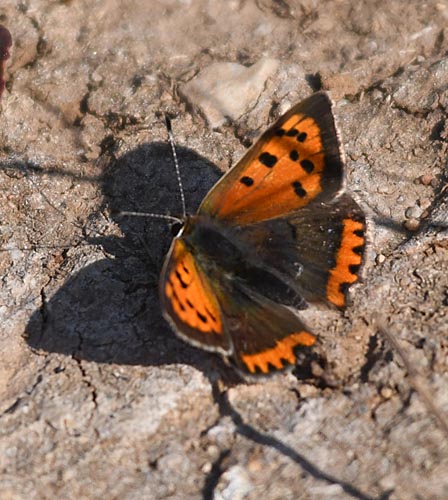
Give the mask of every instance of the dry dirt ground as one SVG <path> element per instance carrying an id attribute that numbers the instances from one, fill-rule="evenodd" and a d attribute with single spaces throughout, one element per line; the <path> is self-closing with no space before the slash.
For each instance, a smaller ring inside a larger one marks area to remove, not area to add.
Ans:
<path id="1" fill-rule="evenodd" d="M 379 312 L 428 387 L 433 401 L 446 416 L 448 409 L 448 244 L 447 225 L 448 1 L 354 0 L 154 0 L 146 2 L 111 0 L 2 0 L 0 21 L 13 35 L 12 53 L 6 68 L 7 85 L 1 101 L 0 132 L 1 295 L 0 300 L 0 495 L 2 499 L 185 498 L 248 499 L 437 499 L 448 498 L 448 437 L 411 387 L 402 361 L 375 327 L 374 318 Z M 352 291 L 352 304 L 344 314 L 322 308 L 306 310 L 306 317 L 320 335 L 336 385 L 332 387 L 288 373 L 250 384 L 242 383 L 219 358 L 178 341 L 162 318 L 157 297 L 158 274 L 171 238 L 170 227 L 157 221 L 116 218 L 119 209 L 180 214 L 180 201 L 163 119 L 165 112 L 172 116 L 189 212 L 193 212 L 216 179 L 237 160 L 254 137 L 290 105 L 320 88 L 331 90 L 347 156 L 347 185 L 369 216 L 369 249 L 363 284 Z"/>

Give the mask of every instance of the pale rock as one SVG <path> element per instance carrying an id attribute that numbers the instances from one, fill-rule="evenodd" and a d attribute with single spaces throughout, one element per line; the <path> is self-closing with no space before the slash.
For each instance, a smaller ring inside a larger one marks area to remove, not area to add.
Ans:
<path id="1" fill-rule="evenodd" d="M 279 64 L 277 60 L 265 57 L 250 67 L 246 67 L 236 63 L 214 63 L 203 70 L 192 80 L 183 86 L 180 90 L 180 94 L 189 102 L 191 106 L 205 116 L 211 128 L 217 128 L 225 123 L 227 118 L 235 121 L 250 110 L 256 103 L 264 88 L 266 80 L 276 72 Z"/>

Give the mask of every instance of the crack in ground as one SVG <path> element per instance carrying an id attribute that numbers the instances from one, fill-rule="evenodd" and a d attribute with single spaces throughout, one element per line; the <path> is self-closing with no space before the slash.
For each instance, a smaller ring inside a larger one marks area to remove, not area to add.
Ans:
<path id="1" fill-rule="evenodd" d="M 79 342 L 77 347 L 71 357 L 75 362 L 81 374 L 82 383 L 84 384 L 89 391 L 91 396 L 91 400 L 94 406 L 94 408 L 90 416 L 89 420 L 92 420 L 94 412 L 98 409 L 97 396 L 97 392 L 95 387 L 89 379 L 87 371 L 83 365 L 82 360 L 76 353 L 81 353 L 84 340 L 81 334 L 78 334 Z"/>
<path id="2" fill-rule="evenodd" d="M 75 357 L 77 356 L 72 356 L 78 367 L 82 376 L 82 380 L 83 384 L 87 387 L 90 392 L 91 396 L 91 400 L 94 406 L 94 410 L 91 412 L 90 421 L 93 417 L 93 413 L 98 409 L 97 396 L 97 392 L 95 387 L 90 381 L 86 370 L 82 364 L 82 360 Z"/>
<path id="3" fill-rule="evenodd" d="M 365 356 L 365 361 L 364 365 L 360 368 L 360 380 L 365 383 L 368 382 L 369 374 L 378 362 L 382 360 L 386 362 L 391 362 L 391 357 L 390 359 L 391 354 L 390 350 L 386 349 L 384 343 L 379 341 L 379 335 L 376 333 L 371 336 L 369 340 L 367 352 Z M 390 358 L 387 361 L 388 356 Z"/>

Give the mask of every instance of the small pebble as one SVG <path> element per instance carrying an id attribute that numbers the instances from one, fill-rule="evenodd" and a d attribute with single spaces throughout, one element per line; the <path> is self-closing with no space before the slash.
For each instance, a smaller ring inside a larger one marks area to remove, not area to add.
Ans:
<path id="1" fill-rule="evenodd" d="M 380 479 L 379 484 L 381 488 L 385 491 L 389 491 L 393 492 L 396 488 L 396 477 L 394 477 L 392 473 L 388 476 L 384 477 Z"/>
<path id="2" fill-rule="evenodd" d="M 382 254 L 378 254 L 376 257 L 376 263 L 378 264 L 382 264 L 386 259 L 386 257 Z"/>
<path id="3" fill-rule="evenodd" d="M 393 393 L 392 389 L 389 387 L 383 387 L 380 392 L 381 396 L 385 399 L 389 399 L 392 397 Z"/>
<path id="4" fill-rule="evenodd" d="M 417 231 L 420 225 L 420 221 L 416 219 L 408 219 L 404 224 L 404 226 L 407 230 L 412 231 Z"/>
<path id="5" fill-rule="evenodd" d="M 324 371 L 324 369 L 316 362 L 312 362 L 311 365 L 312 373 L 314 377 L 319 377 L 323 375 Z"/>
<path id="6" fill-rule="evenodd" d="M 248 465 L 248 469 L 251 473 L 255 473 L 260 471 L 263 470 L 263 464 L 260 460 L 256 459 L 253 459 L 249 461 Z"/>
<path id="7" fill-rule="evenodd" d="M 412 218 L 416 219 L 420 218 L 421 215 L 423 211 L 423 209 L 416 205 L 409 207 L 405 210 L 405 217 L 409 219 L 413 219 Z"/>
<path id="8" fill-rule="evenodd" d="M 434 176 L 429 174 L 424 174 L 417 179 L 417 182 L 419 182 L 423 185 L 427 186 L 431 184 L 431 183 L 434 179 Z"/>
<path id="9" fill-rule="evenodd" d="M 207 474 L 211 472 L 213 466 L 212 465 L 210 462 L 207 462 L 202 466 L 201 471 L 205 474 Z"/>
<path id="10" fill-rule="evenodd" d="M 378 193 L 381 194 L 388 194 L 390 191 L 390 186 L 386 184 L 380 184 L 377 189 Z"/>
<path id="11" fill-rule="evenodd" d="M 214 457 L 219 455 L 219 450 L 218 446 L 214 445 L 209 445 L 207 449 L 207 453 L 211 456 L 215 456 Z"/>
<path id="12" fill-rule="evenodd" d="M 422 210 L 424 210 L 428 209 L 431 205 L 431 200 L 427 198 L 421 198 L 417 200 L 417 202 L 418 206 L 422 208 Z"/>
<path id="13" fill-rule="evenodd" d="M 300 398 L 303 399 L 315 397 L 319 394 L 319 389 L 317 389 L 314 385 L 302 384 L 300 387 Z"/>

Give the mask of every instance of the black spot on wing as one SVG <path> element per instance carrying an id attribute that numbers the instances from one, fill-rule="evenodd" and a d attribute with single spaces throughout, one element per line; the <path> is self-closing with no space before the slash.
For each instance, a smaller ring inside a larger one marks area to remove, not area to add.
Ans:
<path id="1" fill-rule="evenodd" d="M 297 161 L 299 158 L 299 154 L 297 150 L 291 150 L 289 156 L 292 161 Z"/>
<path id="2" fill-rule="evenodd" d="M 259 155 L 258 160 L 264 165 L 269 168 L 270 168 L 274 167 L 278 160 L 278 159 L 275 155 L 271 155 L 271 154 L 267 152 L 264 152 Z"/>
<path id="3" fill-rule="evenodd" d="M 307 159 L 300 161 L 300 164 L 305 171 L 310 174 L 314 169 L 314 165 L 312 161 Z"/>
<path id="4" fill-rule="evenodd" d="M 177 302 L 178 305 L 181 310 L 181 311 L 185 312 L 185 307 L 174 290 L 173 291 L 173 298 L 175 302 Z"/>
<path id="5" fill-rule="evenodd" d="M 298 181 L 294 181 L 292 184 L 292 186 L 296 194 L 300 197 L 304 198 L 307 194 L 306 190 L 303 188 L 302 184 Z"/>
<path id="6" fill-rule="evenodd" d="M 240 179 L 240 181 L 241 183 L 248 187 L 252 186 L 254 184 L 254 180 L 251 177 L 245 176 Z"/>
<path id="7" fill-rule="evenodd" d="M 205 308 L 205 310 L 208 315 L 212 320 L 213 321 L 214 321 L 215 323 L 216 319 L 215 315 L 214 315 L 210 312 L 208 308 Z"/>
<path id="8" fill-rule="evenodd" d="M 179 272 L 176 269 L 175 274 L 182 288 L 186 289 L 188 286 L 188 284 L 183 281 L 181 276 Z"/>
<path id="9" fill-rule="evenodd" d="M 199 312 L 200 311 L 196 311 L 197 316 L 202 323 L 206 324 L 208 321 L 207 322 L 207 317 Z"/>
<path id="10" fill-rule="evenodd" d="M 298 134 L 298 130 L 294 128 L 291 129 L 286 132 L 286 136 L 291 137 L 293 137 L 297 135 Z"/>

